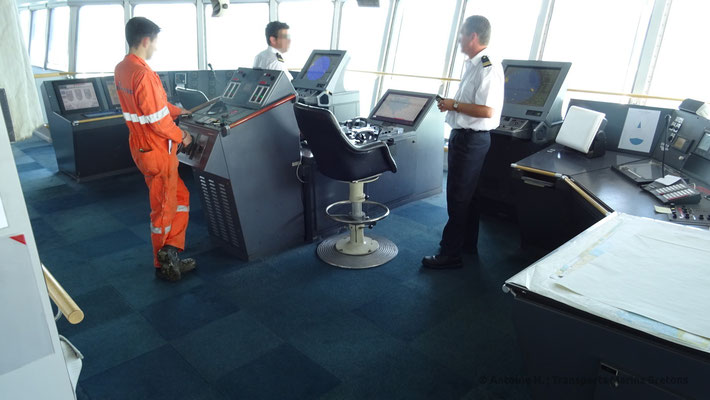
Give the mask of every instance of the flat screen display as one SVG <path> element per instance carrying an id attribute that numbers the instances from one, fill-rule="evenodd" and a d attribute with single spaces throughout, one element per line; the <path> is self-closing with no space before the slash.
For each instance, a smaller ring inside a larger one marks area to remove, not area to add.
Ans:
<path id="1" fill-rule="evenodd" d="M 57 85 L 57 90 L 63 106 L 64 111 L 73 111 L 99 108 L 100 106 L 99 101 L 97 97 L 95 88 L 92 82 L 82 82 L 80 83 L 61 84 Z"/>
<path id="2" fill-rule="evenodd" d="M 536 107 L 544 107 L 550 94 L 554 87 L 560 72 L 560 68 L 550 68 L 519 66 L 508 66 L 505 70 L 505 103 Z"/>
<path id="3" fill-rule="evenodd" d="M 346 58 L 346 52 L 342 50 L 313 50 L 306 62 L 292 82 L 295 89 L 324 90 L 333 82 L 333 79 L 339 79 L 343 77 L 336 77 L 340 68 L 345 66 L 343 63 Z"/>
<path id="4" fill-rule="evenodd" d="M 120 103 L 115 83 L 114 78 L 105 78 L 104 82 L 109 98 L 112 108 L 120 108 Z"/>
<path id="5" fill-rule="evenodd" d="M 393 92 L 387 92 L 383 98 L 378 104 L 371 114 L 370 119 L 375 120 L 396 123 L 409 126 L 413 126 L 417 120 L 424 112 L 427 107 L 431 102 L 431 96 L 422 94 L 409 94 Z"/>
<path id="6" fill-rule="evenodd" d="M 301 74 L 300 78 L 309 81 L 328 82 L 338 64 L 341 57 L 340 55 L 336 55 L 314 54 L 305 70 Z"/>

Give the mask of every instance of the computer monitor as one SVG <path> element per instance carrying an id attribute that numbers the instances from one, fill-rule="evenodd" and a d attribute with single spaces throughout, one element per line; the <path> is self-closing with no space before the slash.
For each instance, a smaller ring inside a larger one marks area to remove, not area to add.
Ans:
<path id="1" fill-rule="evenodd" d="M 110 107 L 114 109 L 120 109 L 121 107 L 116 86 L 115 81 L 113 76 L 107 77 L 102 78 L 105 90 L 108 95 L 108 103 Z"/>
<path id="2" fill-rule="evenodd" d="M 434 101 L 435 95 L 429 94 L 396 90 L 389 89 L 382 97 L 370 113 L 369 120 L 396 124 L 408 126 L 416 126 Z"/>
<path id="3" fill-rule="evenodd" d="M 545 121 L 550 116 L 553 122 L 561 120 L 561 107 L 564 94 L 563 90 L 565 79 L 571 66 L 570 62 L 552 62 L 525 60 L 503 60 L 504 73 L 505 77 L 504 102 L 502 116 L 540 121 Z"/>
<path id="4" fill-rule="evenodd" d="M 101 106 L 97 95 L 98 89 L 96 85 L 96 81 L 92 79 L 77 79 L 75 80 L 65 80 L 52 82 L 62 114 L 71 114 L 95 111 L 101 110 Z"/>
<path id="5" fill-rule="evenodd" d="M 297 76 L 292 82 L 295 89 L 306 89 L 325 90 L 335 75 L 336 71 L 345 57 L 346 51 L 340 50 L 314 50 Z"/>

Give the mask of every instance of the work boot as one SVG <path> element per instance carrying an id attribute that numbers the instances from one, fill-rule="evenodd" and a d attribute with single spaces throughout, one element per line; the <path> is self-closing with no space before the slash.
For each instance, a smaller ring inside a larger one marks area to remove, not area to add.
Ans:
<path id="1" fill-rule="evenodd" d="M 173 246 L 166 245 L 157 252 L 158 261 L 162 264 L 160 268 L 156 270 L 156 276 L 161 279 L 169 281 L 176 281 L 181 279 L 182 274 L 195 269 L 196 265 L 196 261 L 191 258 L 180 260 L 178 254 L 178 249 Z"/>
<path id="2" fill-rule="evenodd" d="M 180 260 L 180 268 L 179 268 L 181 273 L 185 273 L 195 269 L 196 267 L 196 260 L 192 258 L 187 258 Z"/>

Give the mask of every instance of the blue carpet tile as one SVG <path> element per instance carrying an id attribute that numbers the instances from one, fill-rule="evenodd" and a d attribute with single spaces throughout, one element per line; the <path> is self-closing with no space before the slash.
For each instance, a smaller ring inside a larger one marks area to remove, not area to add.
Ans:
<path id="1" fill-rule="evenodd" d="M 155 279 L 150 241 L 148 191 L 142 176 L 137 172 L 79 183 L 58 170 L 52 145 L 34 138 L 12 145 L 40 258 L 85 312 L 85 321 L 73 326 L 62 318 L 57 323 L 59 333 L 65 335 L 85 356 L 76 396 L 80 400 L 121 399 L 219 400 L 240 399 L 530 399 L 527 386 L 487 383 L 489 377 L 521 376 L 524 370 L 512 320 L 513 297 L 500 291 L 504 281 L 540 257 L 529 250 L 520 250 L 517 227 L 511 222 L 488 216 L 482 217 L 478 255 L 465 255 L 462 270 L 434 271 L 421 268 L 422 256 L 435 254 L 447 216 L 444 194 L 399 206 L 371 232 L 391 239 L 399 247 L 398 257 L 381 267 L 364 270 L 344 270 L 325 264 L 316 256 L 317 243 L 304 243 L 279 253 L 246 262 L 237 259 L 210 238 L 191 169 L 181 165 L 180 173 L 191 193 L 191 210 L 184 256 L 197 258 L 199 268 L 174 284 Z"/>
<path id="2" fill-rule="evenodd" d="M 289 345 L 281 345 L 255 360 L 233 371 L 218 381 L 219 388 L 231 398 L 241 398 L 253 400 L 310 399 L 317 398 L 337 386 L 340 382 L 336 377 L 307 357 Z"/>
<path id="3" fill-rule="evenodd" d="M 209 390 L 208 385 L 190 365 L 170 346 L 166 345 L 152 351 L 148 352 L 83 381 L 82 386 L 91 399 L 99 399 L 164 400 L 207 398 L 203 397 Z"/>

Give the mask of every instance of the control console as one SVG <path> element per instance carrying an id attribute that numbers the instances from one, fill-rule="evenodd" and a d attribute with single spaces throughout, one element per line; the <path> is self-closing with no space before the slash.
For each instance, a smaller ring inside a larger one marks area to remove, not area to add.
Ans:
<path id="1" fill-rule="evenodd" d="M 239 68 L 233 75 L 221 96 L 205 103 L 203 107 L 188 115 L 182 116 L 179 123 L 180 127 L 190 133 L 193 137 L 194 143 L 185 149 L 179 156 L 181 161 L 198 168 L 205 168 L 217 135 L 226 136 L 238 125 L 252 118 L 258 113 L 280 99 L 293 94 L 293 89 L 285 76 L 279 71 L 243 68 Z"/>
<path id="2" fill-rule="evenodd" d="M 530 120 L 511 117 L 507 116 L 503 116 L 501 119 L 501 123 L 497 130 L 508 135 L 516 138 L 527 139 L 531 138 L 532 128 L 532 124 Z"/>
<path id="3" fill-rule="evenodd" d="M 387 141 L 402 136 L 405 132 L 403 127 L 391 125 L 384 125 L 373 123 L 364 118 L 358 118 L 351 120 L 347 120 L 340 123 L 341 129 L 350 140 L 357 144 L 362 144 L 377 141 Z"/>

